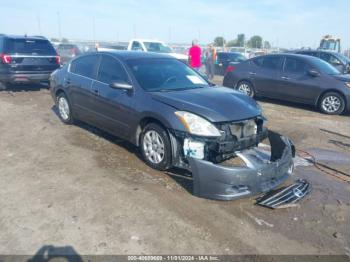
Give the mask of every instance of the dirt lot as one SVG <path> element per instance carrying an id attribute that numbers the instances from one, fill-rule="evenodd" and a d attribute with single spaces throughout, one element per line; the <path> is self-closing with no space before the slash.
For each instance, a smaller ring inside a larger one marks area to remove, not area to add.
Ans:
<path id="1" fill-rule="evenodd" d="M 44 245 L 71 246 L 80 254 L 253 254 L 350 254 L 350 183 L 324 173 L 312 166 L 303 166 L 304 161 L 299 161 L 293 180 L 300 177 L 307 178 L 313 184 L 313 193 L 301 203 L 299 207 L 279 210 L 271 210 L 254 205 L 254 198 L 228 202 L 212 201 L 198 198 L 191 195 L 191 181 L 150 169 L 140 159 L 137 149 L 129 144 L 84 124 L 69 126 L 62 124 L 56 114 L 48 89 L 35 87 L 0 92 L 0 182 L 0 254 L 34 254 Z M 327 116 L 319 113 L 312 108 L 264 100 L 259 100 L 269 120 L 269 127 L 290 137 L 298 148 L 310 152 L 320 161 L 350 174 L 350 116 Z"/>

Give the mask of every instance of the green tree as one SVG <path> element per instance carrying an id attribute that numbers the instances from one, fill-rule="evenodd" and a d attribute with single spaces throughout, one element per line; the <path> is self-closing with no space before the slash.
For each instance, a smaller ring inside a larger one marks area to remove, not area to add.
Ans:
<path id="1" fill-rule="evenodd" d="M 228 47 L 236 47 L 237 45 L 237 40 L 231 40 L 227 42 L 226 45 Z"/>
<path id="2" fill-rule="evenodd" d="M 271 45 L 269 41 L 264 41 L 264 44 L 263 45 L 265 49 L 271 49 Z"/>
<path id="3" fill-rule="evenodd" d="M 250 48 L 260 48 L 258 49 L 262 48 L 263 40 L 261 36 L 255 35 L 256 36 L 252 36 L 249 40 L 247 44 Z"/>
<path id="4" fill-rule="evenodd" d="M 219 36 L 215 38 L 214 41 L 214 45 L 217 47 L 222 47 L 224 46 L 226 41 L 225 41 L 224 37 L 220 36 Z"/>
<path id="5" fill-rule="evenodd" d="M 238 34 L 237 37 L 236 43 L 238 47 L 244 47 L 245 43 L 245 34 Z"/>
<path id="6" fill-rule="evenodd" d="M 60 42 L 64 43 L 68 43 L 70 41 L 66 38 L 62 38 L 62 41 Z"/>
<path id="7" fill-rule="evenodd" d="M 51 38 L 51 41 L 54 42 L 59 42 L 59 39 L 57 38 Z"/>

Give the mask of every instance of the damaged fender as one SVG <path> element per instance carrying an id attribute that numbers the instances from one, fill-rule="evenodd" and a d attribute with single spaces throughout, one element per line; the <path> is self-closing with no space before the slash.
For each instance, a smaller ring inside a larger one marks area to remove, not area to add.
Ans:
<path id="1" fill-rule="evenodd" d="M 274 189 L 287 180 L 293 171 L 293 159 L 295 152 L 294 146 L 290 140 L 270 130 L 268 136 L 271 147 L 271 154 L 261 151 L 256 148 L 243 151 L 236 154 L 245 162 L 246 166 L 235 166 L 229 167 L 203 160 L 188 157 L 188 159 L 193 178 L 193 194 L 199 197 L 221 200 L 232 200 L 267 192 Z"/>

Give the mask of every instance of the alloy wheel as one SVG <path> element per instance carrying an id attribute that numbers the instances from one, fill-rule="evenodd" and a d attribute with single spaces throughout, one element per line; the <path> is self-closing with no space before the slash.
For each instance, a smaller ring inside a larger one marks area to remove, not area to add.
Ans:
<path id="1" fill-rule="evenodd" d="M 63 120 L 67 121 L 69 119 L 70 115 L 70 111 L 68 102 L 66 98 L 62 96 L 58 98 L 58 105 L 59 113 Z"/>
<path id="2" fill-rule="evenodd" d="M 252 92 L 251 87 L 246 83 L 241 83 L 238 87 L 238 91 L 239 91 L 247 95 L 247 96 L 251 96 Z"/>
<path id="3" fill-rule="evenodd" d="M 331 95 L 324 98 L 321 105 L 323 110 L 328 113 L 334 113 L 338 111 L 342 105 L 342 103 L 340 99 L 336 96 Z"/>
<path id="4" fill-rule="evenodd" d="M 165 156 L 165 149 L 164 142 L 161 136 L 154 130 L 148 130 L 144 136 L 143 143 L 143 147 L 145 155 L 146 158 L 151 162 L 155 164 L 158 164 L 162 162 Z"/>

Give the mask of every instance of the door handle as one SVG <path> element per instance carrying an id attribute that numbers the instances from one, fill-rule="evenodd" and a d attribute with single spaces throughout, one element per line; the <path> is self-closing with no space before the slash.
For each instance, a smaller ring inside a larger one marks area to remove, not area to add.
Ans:
<path id="1" fill-rule="evenodd" d="M 290 80 L 290 78 L 288 77 L 282 76 L 284 77 L 280 77 L 284 80 Z"/>
<path id="2" fill-rule="evenodd" d="M 98 89 L 93 89 L 92 92 L 96 97 L 97 95 L 98 97 L 99 93 Z"/>
<path id="3" fill-rule="evenodd" d="M 257 74 L 254 72 L 248 72 L 250 73 L 248 74 L 253 76 Z"/>
<path id="4" fill-rule="evenodd" d="M 65 85 L 70 85 L 71 84 L 71 80 L 70 79 L 66 79 L 64 82 Z"/>

